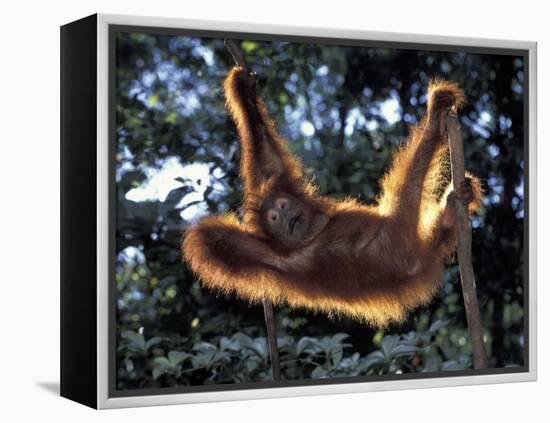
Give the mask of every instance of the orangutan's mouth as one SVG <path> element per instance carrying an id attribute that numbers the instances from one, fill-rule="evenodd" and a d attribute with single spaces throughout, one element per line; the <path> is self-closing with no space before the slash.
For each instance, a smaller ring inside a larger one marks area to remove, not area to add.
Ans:
<path id="1" fill-rule="evenodd" d="M 294 217 L 291 220 L 290 218 L 289 227 L 290 233 L 292 236 L 294 229 L 294 228 L 296 224 L 300 218 L 302 214 L 303 213 L 300 213 Z"/>

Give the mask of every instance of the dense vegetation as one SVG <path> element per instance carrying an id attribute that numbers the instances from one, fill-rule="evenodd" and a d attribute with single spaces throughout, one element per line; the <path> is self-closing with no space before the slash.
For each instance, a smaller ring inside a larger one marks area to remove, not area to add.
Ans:
<path id="1" fill-rule="evenodd" d="M 122 34 L 117 35 L 116 62 L 116 176 L 117 180 L 116 285 L 117 389 L 126 389 L 271 380 L 262 308 L 203 289 L 182 263 L 179 249 L 182 232 L 189 223 L 206 214 L 239 209 L 240 187 L 237 171 L 239 151 L 235 130 L 222 103 L 221 82 L 232 63 L 221 39 Z M 355 196 L 367 202 L 376 198 L 378 178 L 389 161 L 392 150 L 407 136 L 407 126 L 420 120 L 425 106 L 425 91 L 430 77 L 443 76 L 461 83 L 471 101 L 461 114 L 468 167 L 485 182 L 486 196 L 481 213 L 473 220 L 473 257 L 490 367 L 522 366 L 524 345 L 523 180 L 523 109 L 524 73 L 522 57 L 497 55 L 382 48 L 350 47 L 250 40 L 239 43 L 249 64 L 261 77 L 261 93 L 293 151 L 301 157 L 323 192 L 336 197 Z M 276 308 L 283 379 L 297 379 L 465 369 L 472 365 L 458 272 L 451 262 L 439 295 L 433 303 L 412 313 L 406 324 L 379 330 L 344 319 L 338 319 L 281 306 Z"/>

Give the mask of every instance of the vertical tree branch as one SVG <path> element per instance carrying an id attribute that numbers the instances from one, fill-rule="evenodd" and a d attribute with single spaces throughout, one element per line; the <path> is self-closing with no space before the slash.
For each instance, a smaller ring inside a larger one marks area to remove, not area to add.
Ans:
<path id="1" fill-rule="evenodd" d="M 264 298 L 263 303 L 265 320 L 266 324 L 268 344 L 269 348 L 273 380 L 280 380 L 281 376 L 280 369 L 280 362 L 277 341 L 277 327 L 273 304 L 268 298 Z M 235 66 L 241 66 L 246 68 L 244 57 L 238 45 L 232 39 L 224 38 L 224 44 L 235 62 Z"/>
<path id="2" fill-rule="evenodd" d="M 486 368 L 486 361 L 483 343 L 481 319 L 476 289 L 475 277 L 472 264 L 472 255 L 471 250 L 472 236 L 467 206 L 456 200 L 458 235 L 458 246 L 457 251 L 465 309 L 470 337 L 472 342 L 474 369 Z M 460 124 L 456 113 L 452 110 L 447 117 L 446 121 L 451 160 L 451 166 L 453 186 L 458 188 L 465 177 L 465 168 L 463 142 Z"/>
<path id="3" fill-rule="evenodd" d="M 278 349 L 277 342 L 277 326 L 274 312 L 274 308 L 272 302 L 268 298 L 264 298 L 263 303 L 265 319 L 266 323 L 268 344 L 270 353 L 272 372 L 272 377 L 275 381 L 281 379 L 280 366 L 280 362 Z"/>
<path id="4" fill-rule="evenodd" d="M 240 49 L 235 42 L 231 39 L 225 38 L 224 40 L 224 44 L 227 49 L 235 62 L 236 67 L 237 66 L 241 66 L 246 68 L 246 66 L 243 55 Z"/>

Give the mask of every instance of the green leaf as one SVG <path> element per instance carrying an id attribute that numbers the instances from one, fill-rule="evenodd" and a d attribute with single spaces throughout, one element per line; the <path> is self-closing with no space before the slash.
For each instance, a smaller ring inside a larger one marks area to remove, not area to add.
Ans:
<path id="1" fill-rule="evenodd" d="M 251 41 L 246 40 L 241 43 L 241 47 L 247 55 L 248 54 L 252 53 L 255 50 L 259 48 L 259 44 L 257 42 Z"/>
<path id="2" fill-rule="evenodd" d="M 425 372 L 433 372 L 438 371 L 441 363 L 441 359 L 438 357 L 431 357 L 426 360 L 426 362 L 422 371 Z"/>
<path id="3" fill-rule="evenodd" d="M 164 369 L 169 368 L 171 367 L 171 363 L 169 359 L 165 357 L 161 356 L 162 357 L 155 357 L 153 360 L 156 366 L 164 368 Z"/>
<path id="4" fill-rule="evenodd" d="M 363 361 L 361 367 L 367 369 L 371 367 L 376 364 L 380 364 L 385 362 L 386 359 L 384 355 L 381 351 L 374 351 L 366 356 L 366 357 Z"/>
<path id="5" fill-rule="evenodd" d="M 326 377 L 327 375 L 327 370 L 322 367 L 318 366 L 312 371 L 311 376 L 311 377 L 315 379 L 320 378 Z"/>
<path id="6" fill-rule="evenodd" d="M 265 338 L 255 338 L 253 342 L 253 349 L 257 352 L 259 356 L 265 359 L 267 359 L 268 355 L 268 350 L 267 343 Z"/>
<path id="7" fill-rule="evenodd" d="M 384 336 L 384 331 L 382 330 L 378 330 L 374 336 L 373 335 L 372 341 L 375 346 L 379 346 Z"/>
<path id="8" fill-rule="evenodd" d="M 336 344 L 340 344 L 343 340 L 349 338 L 349 335 L 344 333 L 337 333 L 339 334 L 335 334 L 332 338 L 332 342 Z"/>
<path id="9" fill-rule="evenodd" d="M 242 348 L 240 348 L 240 344 L 238 341 L 230 339 L 226 337 L 221 337 L 220 342 L 220 350 L 238 351 Z"/>
<path id="10" fill-rule="evenodd" d="M 304 337 L 300 339 L 296 345 L 296 355 L 300 355 L 309 344 L 310 346 L 310 338 L 308 337 Z"/>
<path id="11" fill-rule="evenodd" d="M 193 350 L 198 351 L 202 351 L 217 350 L 217 347 L 213 344 L 208 342 L 202 341 L 194 344 L 193 349 Z"/>
<path id="12" fill-rule="evenodd" d="M 243 347 L 248 348 L 252 348 L 253 343 L 252 338 L 245 334 L 240 332 L 238 332 L 233 335 L 231 339 L 234 341 L 239 342 Z"/>
<path id="13" fill-rule="evenodd" d="M 349 177 L 349 182 L 353 184 L 356 184 L 364 180 L 365 179 L 365 175 L 363 171 L 361 171 L 363 170 L 355 172 L 352 176 Z"/>
<path id="14" fill-rule="evenodd" d="M 131 331 L 126 332 L 126 338 L 128 339 L 129 343 L 129 347 L 137 351 L 143 352 L 147 349 L 146 348 L 145 340 L 143 335 L 139 333 Z"/>
<path id="15" fill-rule="evenodd" d="M 171 112 L 164 118 L 165 122 L 172 124 L 176 121 L 177 115 L 175 112 Z"/>
<path id="16" fill-rule="evenodd" d="M 331 356 L 333 366 L 339 366 L 337 365 L 341 362 L 343 355 L 343 348 L 340 347 L 333 350 L 332 349 Z"/>
<path id="17" fill-rule="evenodd" d="M 252 372 L 257 369 L 259 365 L 258 361 L 250 359 L 249 358 L 246 362 L 246 367 L 248 371 L 248 372 Z"/>
<path id="18" fill-rule="evenodd" d="M 418 351 L 418 348 L 414 346 L 405 344 L 398 344 L 392 351 L 392 355 L 397 357 L 406 356 L 411 356 Z"/>
<path id="19" fill-rule="evenodd" d="M 291 345 L 294 341 L 294 339 L 293 338 L 289 336 L 284 336 L 286 337 L 278 337 L 277 340 L 277 348 L 282 349 L 280 348 L 285 348 L 286 346 Z"/>
<path id="20" fill-rule="evenodd" d="M 228 362 L 232 359 L 231 358 L 230 354 L 226 351 L 219 351 L 215 353 L 213 360 L 213 362 L 219 363 L 220 362 Z"/>
<path id="21" fill-rule="evenodd" d="M 472 357 L 469 355 L 460 355 L 458 358 L 458 362 L 462 367 L 466 369 L 472 366 Z"/>
<path id="22" fill-rule="evenodd" d="M 437 320 L 429 327 L 428 332 L 433 333 L 435 333 L 442 328 L 448 325 L 449 321 Z"/>
<path id="23" fill-rule="evenodd" d="M 163 340 L 163 338 L 159 337 L 154 337 L 152 338 L 151 338 L 145 342 L 145 350 L 147 350 L 153 346 L 158 344 L 162 342 Z"/>
<path id="24" fill-rule="evenodd" d="M 389 336 L 385 336 L 381 343 L 381 349 L 383 353 L 387 359 L 391 359 L 393 352 L 394 348 L 398 345 L 399 337 L 394 335 L 387 335 Z"/>
<path id="25" fill-rule="evenodd" d="M 213 364 L 215 360 L 216 352 L 215 350 L 207 350 L 200 352 L 192 357 L 192 361 L 193 367 L 203 367 L 210 368 L 212 364 Z"/>
<path id="26" fill-rule="evenodd" d="M 165 368 L 155 367 L 152 372 L 153 380 L 157 380 L 160 376 L 166 372 L 166 370 Z"/>
<path id="27" fill-rule="evenodd" d="M 158 103 L 158 95 L 156 94 L 151 94 L 148 99 L 148 104 L 149 102 L 150 107 L 155 108 Z"/>
<path id="28" fill-rule="evenodd" d="M 188 353 L 179 351 L 169 351 L 168 355 L 168 359 L 171 365 L 171 367 L 175 367 L 186 359 L 190 356 Z"/>

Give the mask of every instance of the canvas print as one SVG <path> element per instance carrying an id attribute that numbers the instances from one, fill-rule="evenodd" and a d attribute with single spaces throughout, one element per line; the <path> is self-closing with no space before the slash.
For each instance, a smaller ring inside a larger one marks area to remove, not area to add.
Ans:
<path id="1" fill-rule="evenodd" d="M 180 392 L 357 382 L 525 371 L 527 326 L 525 240 L 526 74 L 524 52 L 513 51 L 258 35 L 241 36 L 194 31 L 165 31 L 130 27 L 114 30 L 112 73 L 112 137 L 115 208 L 112 288 L 113 394 Z"/>

